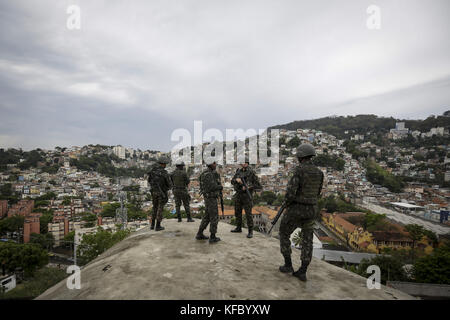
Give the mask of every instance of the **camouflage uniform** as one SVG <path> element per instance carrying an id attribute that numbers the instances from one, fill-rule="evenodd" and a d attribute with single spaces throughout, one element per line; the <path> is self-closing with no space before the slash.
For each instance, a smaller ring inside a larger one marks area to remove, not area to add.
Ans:
<path id="1" fill-rule="evenodd" d="M 205 214 L 202 219 L 199 229 L 198 234 L 202 234 L 202 233 L 206 228 L 209 223 L 210 225 L 210 234 L 215 235 L 217 231 L 217 227 L 219 219 L 218 212 L 218 198 L 223 187 L 222 187 L 219 173 L 215 170 L 210 169 L 212 168 L 207 168 L 200 176 L 201 191 L 203 195 L 205 203 Z"/>
<path id="2" fill-rule="evenodd" d="M 287 206 L 287 211 L 283 216 L 280 225 L 279 233 L 280 239 L 280 250 L 286 261 L 290 261 L 291 251 L 291 244 L 290 237 L 293 231 L 299 227 L 302 229 L 302 247 L 301 254 L 302 268 L 306 269 L 310 262 L 312 257 L 313 243 L 313 228 L 314 222 L 318 217 L 318 210 L 317 203 L 323 184 L 323 175 L 322 171 L 312 164 L 311 160 L 307 160 L 296 167 L 290 175 L 291 176 L 285 197 Z"/>
<path id="3" fill-rule="evenodd" d="M 237 225 L 237 229 L 241 230 L 242 224 L 242 211 L 244 208 L 247 224 L 248 230 L 252 230 L 253 226 L 252 209 L 253 204 L 250 198 L 245 190 L 242 190 L 243 184 L 242 184 L 235 180 L 238 178 L 245 181 L 249 189 L 250 194 L 252 195 L 253 191 L 261 189 L 261 186 L 258 178 L 254 171 L 250 167 L 244 168 L 238 168 L 230 183 L 234 186 L 235 193 L 234 197 L 235 203 L 235 214 Z"/>
<path id="4" fill-rule="evenodd" d="M 183 168 L 177 168 L 171 175 L 171 180 L 173 184 L 173 193 L 175 200 L 176 212 L 179 220 L 181 220 L 181 214 L 180 210 L 181 204 L 183 204 L 185 211 L 189 220 L 190 218 L 191 220 L 189 203 L 190 201 L 190 196 L 187 189 L 190 182 L 190 180 L 186 172 Z"/>
<path id="5" fill-rule="evenodd" d="M 168 201 L 168 192 L 172 187 L 171 179 L 167 171 L 162 167 L 158 164 L 153 166 L 148 174 L 149 178 L 148 178 L 151 188 L 151 192 L 153 205 L 152 222 L 152 226 L 156 220 L 159 224 L 162 220 L 162 215 L 164 206 Z"/>

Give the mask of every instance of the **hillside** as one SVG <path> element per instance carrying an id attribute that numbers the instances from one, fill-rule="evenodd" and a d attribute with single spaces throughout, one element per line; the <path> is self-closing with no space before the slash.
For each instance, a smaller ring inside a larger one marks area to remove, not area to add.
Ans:
<path id="1" fill-rule="evenodd" d="M 310 120 L 306 120 L 294 121 L 289 123 L 270 127 L 269 129 L 284 129 L 288 130 L 307 129 L 312 129 L 324 131 L 335 136 L 340 139 L 348 138 L 350 134 L 345 134 L 345 131 L 351 131 L 351 134 L 366 134 L 371 131 L 378 133 L 388 132 L 390 129 L 394 128 L 396 122 L 405 122 L 405 127 L 406 127 L 412 130 L 418 130 L 425 133 L 434 127 L 450 127 L 450 116 L 441 115 L 436 117 L 431 116 L 423 120 L 406 120 L 382 117 L 368 114 L 370 115 L 342 116 L 333 116 Z"/>

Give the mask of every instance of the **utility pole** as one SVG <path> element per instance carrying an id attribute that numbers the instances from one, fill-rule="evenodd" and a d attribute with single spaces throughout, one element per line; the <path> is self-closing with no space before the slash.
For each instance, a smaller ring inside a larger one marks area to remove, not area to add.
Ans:
<path id="1" fill-rule="evenodd" d="M 74 239 L 74 264 L 76 267 L 77 263 L 77 257 L 76 253 L 77 247 L 77 234 L 75 230 Z"/>

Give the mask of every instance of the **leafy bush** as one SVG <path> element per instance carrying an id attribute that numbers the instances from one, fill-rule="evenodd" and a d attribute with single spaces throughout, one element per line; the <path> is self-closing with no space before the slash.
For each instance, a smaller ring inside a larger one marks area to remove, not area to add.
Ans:
<path id="1" fill-rule="evenodd" d="M 77 248 L 77 254 L 79 257 L 79 261 L 81 265 L 83 265 L 94 259 L 99 255 L 111 247 L 115 244 L 123 240 L 130 234 L 130 230 L 120 230 L 114 233 L 110 231 L 104 229 L 98 226 L 96 234 L 86 234 L 84 235 L 80 244 Z"/>
<path id="2" fill-rule="evenodd" d="M 424 283 L 445 284 L 450 285 L 450 246 L 444 246 L 444 247 L 435 249 L 431 255 L 422 257 L 423 258 L 418 259 L 414 265 L 413 272 L 416 282 Z"/>
<path id="3" fill-rule="evenodd" d="M 65 270 L 55 268 L 45 267 L 35 272 L 33 278 L 25 280 L 22 284 L 18 284 L 16 288 L 6 293 L 0 293 L 0 299 L 34 299 L 40 295 L 48 289 L 67 277 L 68 275 Z"/>
<path id="4" fill-rule="evenodd" d="M 18 244 L 10 241 L 8 242 L 0 242 L 0 264 L 7 270 L 5 271 L 14 272 L 16 268 L 21 268 L 25 271 L 25 275 L 32 275 L 38 268 L 42 267 L 48 263 L 48 255 L 47 251 L 43 249 L 40 245 L 28 243 L 29 244 Z"/>

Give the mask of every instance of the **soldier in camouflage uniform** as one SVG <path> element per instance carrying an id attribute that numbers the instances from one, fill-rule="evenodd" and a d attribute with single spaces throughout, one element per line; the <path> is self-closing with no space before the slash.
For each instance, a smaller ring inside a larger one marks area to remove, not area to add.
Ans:
<path id="1" fill-rule="evenodd" d="M 234 196 L 235 204 L 235 214 L 237 225 L 237 227 L 230 232 L 242 232 L 242 211 L 244 208 L 247 223 L 248 231 L 247 238 L 252 238 L 253 234 L 253 228 L 252 207 L 253 203 L 246 190 L 244 183 L 249 187 L 250 196 L 254 192 L 252 191 L 262 189 L 258 178 L 256 174 L 249 166 L 249 162 L 247 159 L 236 172 L 233 178 L 232 177 L 231 183 L 234 187 L 235 191 L 236 192 Z"/>
<path id="2" fill-rule="evenodd" d="M 322 189 L 324 174 L 311 161 L 312 157 L 315 156 L 315 151 L 313 146 L 309 144 L 303 144 L 297 148 L 297 156 L 300 164 L 291 172 L 286 194 L 285 199 L 287 206 L 287 211 L 283 216 L 280 225 L 279 233 L 280 239 L 280 249 L 285 261 L 284 265 L 280 267 L 280 271 L 286 273 L 291 272 L 302 281 L 306 281 L 306 274 L 307 268 L 312 258 L 313 242 L 313 229 L 314 221 L 318 219 L 319 214 L 317 204 Z M 301 252 L 301 266 L 299 270 L 294 272 L 291 260 L 291 244 L 290 237 L 293 231 L 299 227 L 302 229 L 301 233 L 302 237 Z"/>
<path id="3" fill-rule="evenodd" d="M 164 206 L 168 201 L 168 192 L 172 187 L 171 179 L 168 173 L 165 169 L 166 165 L 169 163 L 169 159 L 166 157 L 161 157 L 158 159 L 158 163 L 153 166 L 148 174 L 148 181 L 151 187 L 151 193 L 152 197 L 153 209 L 151 224 L 151 229 L 155 229 L 157 231 L 164 230 L 164 227 L 161 226 L 162 216 Z M 155 226 L 155 221 L 156 223 L 156 229 Z"/>
<path id="4" fill-rule="evenodd" d="M 218 210 L 218 198 L 223 188 L 221 184 L 220 176 L 216 169 L 216 163 L 212 160 L 208 160 L 206 161 L 208 168 L 204 171 L 203 171 L 199 178 L 200 182 L 200 188 L 204 198 L 205 204 L 205 213 L 200 224 L 196 239 L 199 240 L 209 239 L 209 242 L 212 243 L 220 241 L 220 238 L 216 237 L 218 221 L 219 221 Z M 209 238 L 202 233 L 206 228 L 209 223 L 210 225 L 210 232 L 211 234 Z"/>
<path id="5" fill-rule="evenodd" d="M 191 217 L 189 204 L 190 198 L 188 191 L 188 187 L 190 180 L 184 168 L 184 162 L 180 162 L 176 164 L 176 169 L 171 175 L 171 179 L 173 186 L 173 194 L 175 199 L 176 211 L 178 219 L 178 223 L 182 221 L 181 213 L 180 209 L 182 203 L 183 204 L 185 211 L 187 215 L 187 222 L 195 222 Z"/>

